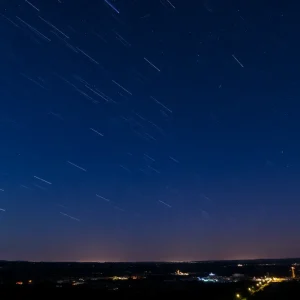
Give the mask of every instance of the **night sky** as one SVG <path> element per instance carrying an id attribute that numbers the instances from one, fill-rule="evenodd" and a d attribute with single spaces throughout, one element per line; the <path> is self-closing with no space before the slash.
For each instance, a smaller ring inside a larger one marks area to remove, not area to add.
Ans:
<path id="1" fill-rule="evenodd" d="M 44 261 L 162 261 L 300 257 L 300 203 L 300 121 L 299 117 L 300 81 L 299 5 L 297 1 L 147 0 L 29 0 L 2 0 L 0 6 L 0 142 L 0 259 Z"/>

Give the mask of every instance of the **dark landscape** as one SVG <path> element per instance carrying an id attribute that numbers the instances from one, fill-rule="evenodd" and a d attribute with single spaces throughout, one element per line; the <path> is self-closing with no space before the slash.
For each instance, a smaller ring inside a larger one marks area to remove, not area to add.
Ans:
<path id="1" fill-rule="evenodd" d="M 207 299 L 294 299 L 300 293 L 300 278 L 297 274 L 297 267 L 300 263 L 300 259 L 286 259 L 282 260 L 257 260 L 235 261 L 187 262 L 152 262 L 130 263 L 75 263 L 70 262 L 62 263 L 32 262 L 14 262 L 0 261 L 0 287 L 5 297 L 9 298 L 14 295 L 39 295 L 52 294 L 69 296 L 84 295 L 84 297 L 93 297 L 93 295 L 108 295 L 114 297 L 141 297 L 145 298 L 165 295 L 166 297 L 177 296 Z"/>

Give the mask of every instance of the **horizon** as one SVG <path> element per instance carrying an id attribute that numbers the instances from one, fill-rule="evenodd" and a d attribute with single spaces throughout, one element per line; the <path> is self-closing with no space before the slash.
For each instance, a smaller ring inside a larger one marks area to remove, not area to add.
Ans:
<path id="1" fill-rule="evenodd" d="M 132 263 L 171 263 L 169 264 L 176 263 L 205 263 L 226 262 L 242 262 L 253 261 L 282 260 L 300 260 L 300 257 L 296 258 L 287 257 L 285 258 L 265 258 L 245 259 L 241 259 L 223 260 L 219 260 L 189 261 L 102 261 L 104 262 L 96 261 L 37 261 L 15 260 L 0 260 L 0 262 L 19 262 L 40 263 L 97 263 L 101 264 L 108 263 L 125 263 L 123 264 Z"/>

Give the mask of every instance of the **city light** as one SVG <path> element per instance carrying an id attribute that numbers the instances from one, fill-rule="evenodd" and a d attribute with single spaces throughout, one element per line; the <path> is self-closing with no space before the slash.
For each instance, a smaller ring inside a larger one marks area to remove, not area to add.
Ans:
<path id="1" fill-rule="evenodd" d="M 178 269 L 175 273 L 175 275 L 182 276 L 189 276 L 189 273 L 184 273 L 179 270 Z"/>

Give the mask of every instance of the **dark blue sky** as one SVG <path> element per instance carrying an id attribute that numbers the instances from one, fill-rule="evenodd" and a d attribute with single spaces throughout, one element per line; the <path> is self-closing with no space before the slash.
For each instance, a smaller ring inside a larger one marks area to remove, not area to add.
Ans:
<path id="1" fill-rule="evenodd" d="M 300 255 L 299 226 L 300 123 L 299 118 L 299 77 L 300 54 L 298 10 L 297 1 L 235 1 L 123 0 L 115 1 L 53 0 L 43 1 L 3 0 L 0 5 L 0 102 L 0 259 L 18 260 L 81 261 L 199 260 L 286 257 L 295 257 Z"/>

